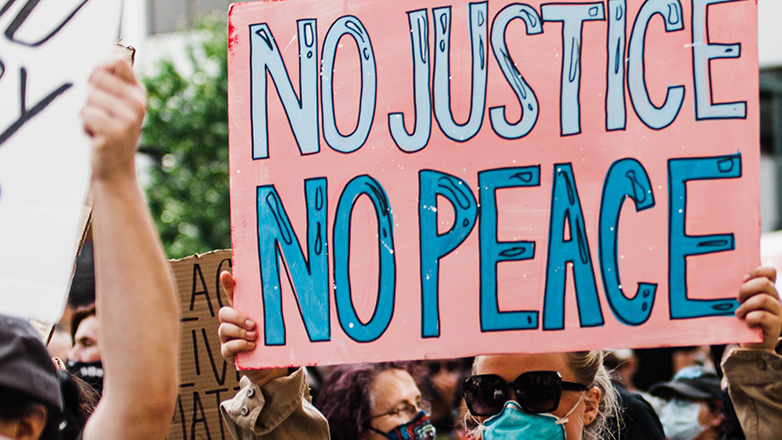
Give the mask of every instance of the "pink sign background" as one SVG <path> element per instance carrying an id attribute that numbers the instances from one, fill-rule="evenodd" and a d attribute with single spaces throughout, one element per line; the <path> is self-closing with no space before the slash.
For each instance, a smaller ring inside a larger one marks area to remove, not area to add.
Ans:
<path id="1" fill-rule="evenodd" d="M 708 5 L 706 0 L 576 2 L 544 5 L 532 0 L 525 6 L 504 1 L 446 3 L 427 0 L 293 0 L 236 4 L 229 13 L 229 85 L 231 190 L 236 307 L 259 323 L 260 348 L 238 360 L 242 368 L 469 356 L 479 354 L 709 344 L 759 339 L 731 314 L 742 275 L 759 263 L 759 132 L 757 42 L 757 6 L 753 0 Z M 714 300 L 707 312 L 690 306 L 695 300 Z M 400 112 L 408 137 L 398 129 Z"/>

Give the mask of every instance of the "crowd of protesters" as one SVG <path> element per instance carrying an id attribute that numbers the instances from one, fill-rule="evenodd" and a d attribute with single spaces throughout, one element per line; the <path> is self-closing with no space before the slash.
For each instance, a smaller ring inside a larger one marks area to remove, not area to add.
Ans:
<path id="1" fill-rule="evenodd" d="M 777 439 L 782 431 L 782 347 L 782 308 L 774 285 L 775 269 L 761 266 L 746 275 L 737 297 L 741 304 L 736 313 L 749 327 L 763 329 L 763 343 L 728 346 L 653 349 L 641 351 L 591 352 L 478 356 L 470 369 L 458 367 L 467 364 L 456 361 L 424 362 L 417 365 L 404 364 L 356 365 L 339 367 L 327 376 L 318 396 L 317 409 L 310 403 L 305 369 L 246 370 L 240 393 L 222 405 L 226 421 L 234 438 L 271 440 L 300 438 L 354 440 L 436 438 L 430 415 L 448 413 L 445 421 L 438 415 L 439 438 L 474 439 L 642 439 L 674 440 Z M 222 354 L 232 364 L 237 353 L 254 349 L 257 335 L 255 324 L 230 306 L 220 310 Z M 648 380 L 640 367 L 644 357 L 669 363 L 656 369 L 670 373 L 642 391 L 635 386 Z M 432 386 L 434 382 L 453 383 L 438 377 L 451 368 L 460 387 Z M 223 273 L 221 279 L 230 299 L 235 282 L 230 274 Z M 450 400 L 449 408 L 435 413 L 429 402 Z M 295 408 L 288 420 L 281 408 Z M 636 371 L 622 376 L 628 366 Z M 390 381 L 395 392 L 390 393 L 386 387 Z"/>
<path id="2" fill-rule="evenodd" d="M 763 334 L 763 342 L 741 346 L 535 354 L 483 355 L 474 359 L 345 365 L 326 371 L 302 369 L 244 370 L 239 393 L 222 404 L 224 419 L 234 439 L 378 440 L 383 439 L 616 439 L 782 439 L 782 359 L 778 345 L 782 323 L 782 308 L 774 285 L 776 270 L 761 266 L 744 276 L 736 317 Z M 0 439 L 161 439 L 166 436 L 177 394 L 178 316 L 174 289 L 162 248 L 135 175 L 134 155 L 145 112 L 146 96 L 127 61 L 117 58 L 97 68 L 92 76 L 88 101 L 83 111 L 84 129 L 92 137 L 93 242 L 96 292 L 95 303 L 72 314 L 70 336 L 73 345 L 63 361 L 50 355 L 38 334 L 26 320 L 2 316 L 0 324 Z M 220 309 L 221 354 L 232 365 L 237 354 L 254 349 L 258 333 L 254 323 L 231 306 Z M 231 298 L 235 282 L 229 272 L 220 275 L 227 294 Z M 322 379 L 313 405 L 308 377 Z"/>

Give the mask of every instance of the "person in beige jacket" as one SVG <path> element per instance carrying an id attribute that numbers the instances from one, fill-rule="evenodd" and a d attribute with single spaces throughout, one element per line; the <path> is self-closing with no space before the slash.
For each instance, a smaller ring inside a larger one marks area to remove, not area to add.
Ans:
<path id="1" fill-rule="evenodd" d="M 748 327 L 762 330 L 764 341 L 754 344 L 743 344 L 727 356 L 722 363 L 723 372 L 727 381 L 728 391 L 739 419 L 743 431 L 747 440 L 763 440 L 782 438 L 782 340 L 779 335 L 782 330 L 782 308 L 775 285 L 776 271 L 773 267 L 763 266 L 752 271 L 745 276 L 738 298 L 741 305 L 736 312 L 736 316 L 745 321 Z"/>
<path id="2" fill-rule="evenodd" d="M 745 276 L 738 295 L 740 306 L 734 313 L 750 327 L 763 332 L 763 342 L 745 344 L 727 356 L 722 365 L 728 382 L 728 389 L 747 440 L 766 440 L 778 437 L 782 429 L 782 357 L 777 350 L 782 344 L 777 344 L 782 326 L 782 308 L 774 283 L 777 274 L 773 267 L 761 266 L 751 271 Z M 329 440 L 328 423 L 320 412 L 310 404 L 305 370 L 299 369 L 289 374 L 288 369 L 246 370 L 241 389 L 234 398 L 223 403 L 222 408 L 225 419 L 234 438 L 241 440 L 283 440 L 301 438 Z M 230 307 L 224 307 L 220 312 L 221 325 L 220 330 L 222 356 L 232 364 L 237 353 L 254 349 L 258 334 L 254 322 Z M 220 278 L 230 297 L 233 290 L 233 277 L 225 272 Z"/>

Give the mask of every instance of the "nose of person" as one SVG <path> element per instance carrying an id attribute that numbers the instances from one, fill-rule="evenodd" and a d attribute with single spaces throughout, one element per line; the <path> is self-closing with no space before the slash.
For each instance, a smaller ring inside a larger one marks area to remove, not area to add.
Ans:
<path id="1" fill-rule="evenodd" d="M 509 387 L 506 391 L 505 400 L 504 404 L 505 403 L 512 400 L 516 401 L 516 395 L 514 389 L 511 387 Z"/>
<path id="2" fill-rule="evenodd" d="M 83 355 L 82 351 L 78 345 L 74 345 L 69 352 L 68 355 L 67 359 L 77 362 L 83 362 Z"/>

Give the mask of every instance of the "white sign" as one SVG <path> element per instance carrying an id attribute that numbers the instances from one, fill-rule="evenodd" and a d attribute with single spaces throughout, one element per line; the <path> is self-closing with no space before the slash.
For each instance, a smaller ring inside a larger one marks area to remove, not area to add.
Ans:
<path id="1" fill-rule="evenodd" d="M 6 1 L 0 13 L 0 146 L 0 313 L 56 323 L 63 310 L 74 266 L 74 260 L 81 235 L 83 208 L 90 182 L 90 142 L 83 130 L 79 114 L 84 104 L 89 76 L 99 60 L 110 55 L 118 34 L 121 0 L 62 0 L 38 2 L 37 1 Z"/>

